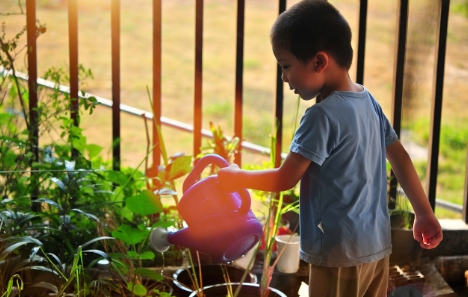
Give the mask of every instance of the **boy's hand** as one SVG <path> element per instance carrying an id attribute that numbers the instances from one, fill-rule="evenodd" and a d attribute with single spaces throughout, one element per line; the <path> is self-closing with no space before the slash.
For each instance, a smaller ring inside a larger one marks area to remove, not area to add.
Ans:
<path id="1" fill-rule="evenodd" d="M 238 190 L 238 186 L 236 186 L 236 180 L 235 175 L 240 172 L 240 168 L 237 164 L 233 164 L 228 167 L 221 168 L 218 172 L 218 181 L 222 189 L 228 192 L 234 192 Z"/>
<path id="2" fill-rule="evenodd" d="M 421 247 L 427 249 L 432 249 L 437 247 L 443 238 L 442 228 L 433 213 L 427 214 L 429 215 L 416 216 L 413 227 L 413 232 L 415 240 L 419 242 Z"/>

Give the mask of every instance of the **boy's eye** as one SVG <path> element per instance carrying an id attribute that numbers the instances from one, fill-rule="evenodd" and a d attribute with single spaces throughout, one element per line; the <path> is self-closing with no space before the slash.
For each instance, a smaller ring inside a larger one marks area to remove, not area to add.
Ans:
<path id="1" fill-rule="evenodd" d="M 282 69 L 285 70 L 289 68 L 289 65 L 285 65 L 281 66 Z"/>

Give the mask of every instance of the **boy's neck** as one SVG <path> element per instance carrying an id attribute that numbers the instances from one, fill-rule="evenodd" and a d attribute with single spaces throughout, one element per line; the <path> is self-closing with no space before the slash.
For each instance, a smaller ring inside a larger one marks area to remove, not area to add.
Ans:
<path id="1" fill-rule="evenodd" d="M 323 100 L 335 91 L 354 92 L 363 92 L 363 87 L 355 83 L 351 79 L 347 70 L 340 67 L 333 67 L 329 68 L 326 74 L 326 78 L 321 93 Z"/>

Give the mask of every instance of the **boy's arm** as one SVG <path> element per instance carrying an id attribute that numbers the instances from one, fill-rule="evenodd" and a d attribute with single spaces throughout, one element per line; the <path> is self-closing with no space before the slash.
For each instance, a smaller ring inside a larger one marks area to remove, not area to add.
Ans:
<path id="1" fill-rule="evenodd" d="M 260 170 L 242 170 L 236 165 L 232 165 L 228 167 L 220 169 L 218 172 L 218 180 L 222 187 L 229 191 L 235 191 L 242 188 L 252 189 L 271 192 L 277 192 L 287 190 L 293 188 L 300 179 L 310 164 L 312 162 L 299 154 L 290 152 L 283 163 L 279 168 Z"/>
<path id="2" fill-rule="evenodd" d="M 415 213 L 415 220 L 413 228 L 414 237 L 420 244 L 422 248 L 431 249 L 437 247 L 443 237 L 441 227 L 433 212 L 409 155 L 398 139 L 397 141 L 386 148 L 387 158 L 397 179 L 411 203 L 412 206 Z"/>

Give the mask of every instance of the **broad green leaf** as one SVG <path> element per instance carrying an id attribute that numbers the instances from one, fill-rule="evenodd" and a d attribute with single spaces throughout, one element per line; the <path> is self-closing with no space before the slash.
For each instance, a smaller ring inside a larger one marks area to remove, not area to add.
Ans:
<path id="1" fill-rule="evenodd" d="M 74 138 L 72 141 L 72 144 L 74 148 L 78 150 L 81 154 L 85 154 L 84 153 L 86 146 L 86 137 L 84 136 L 79 136 L 78 138 Z"/>
<path id="2" fill-rule="evenodd" d="M 164 277 L 159 273 L 149 269 L 143 268 L 137 268 L 136 270 L 135 268 L 135 273 L 140 275 L 143 277 L 148 278 L 152 280 L 160 281 L 164 279 Z"/>
<path id="3" fill-rule="evenodd" d="M 86 146 L 87 152 L 88 150 L 88 155 L 89 159 L 91 159 L 99 155 L 103 149 L 104 148 L 100 146 L 95 144 L 89 144 Z"/>
<path id="4" fill-rule="evenodd" d="M 113 194 L 110 198 L 110 202 L 114 202 L 118 204 L 116 205 L 120 205 L 122 204 L 121 202 L 124 198 L 124 192 L 122 188 L 123 187 L 116 187 Z"/>
<path id="5" fill-rule="evenodd" d="M 144 231 L 137 229 L 130 227 L 132 226 L 126 225 L 120 225 L 117 230 L 112 231 L 112 236 L 130 245 L 135 245 L 142 242 L 146 237 L 149 231 Z"/>
<path id="6" fill-rule="evenodd" d="M 134 215 L 132 211 L 131 211 L 126 207 L 123 208 L 115 210 L 117 214 L 125 218 L 127 221 L 132 222 L 133 222 Z"/>
<path id="7" fill-rule="evenodd" d="M 166 229 L 172 226 L 174 226 L 174 222 L 170 221 L 159 221 L 155 222 L 152 226 L 154 228 L 160 227 Z"/>
<path id="8" fill-rule="evenodd" d="M 147 295 L 147 291 L 145 287 L 143 285 L 139 284 L 134 285 L 133 282 L 129 282 L 127 285 L 127 288 L 136 295 L 139 296 L 145 296 Z"/>
<path id="9" fill-rule="evenodd" d="M 175 159 L 170 165 L 170 169 L 169 174 L 167 179 L 170 181 L 174 180 L 185 175 L 191 171 L 192 156 L 180 156 Z"/>
<path id="10" fill-rule="evenodd" d="M 116 184 L 123 185 L 127 182 L 128 178 L 128 176 L 122 172 L 116 171 L 107 171 L 107 176 L 109 180 L 110 181 Z"/>
<path id="11" fill-rule="evenodd" d="M 132 259 L 137 260 L 139 257 L 138 253 L 134 251 L 128 251 L 127 253 L 128 257 Z"/>
<path id="12" fill-rule="evenodd" d="M 154 260 L 155 256 L 154 252 L 150 251 L 146 251 L 146 252 L 141 253 L 139 256 L 140 259 L 145 260 Z"/>
<path id="13" fill-rule="evenodd" d="M 163 209 L 162 204 L 155 194 L 148 190 L 146 190 L 137 195 L 127 198 L 126 205 L 133 213 L 138 214 L 144 216 L 161 212 Z"/>

